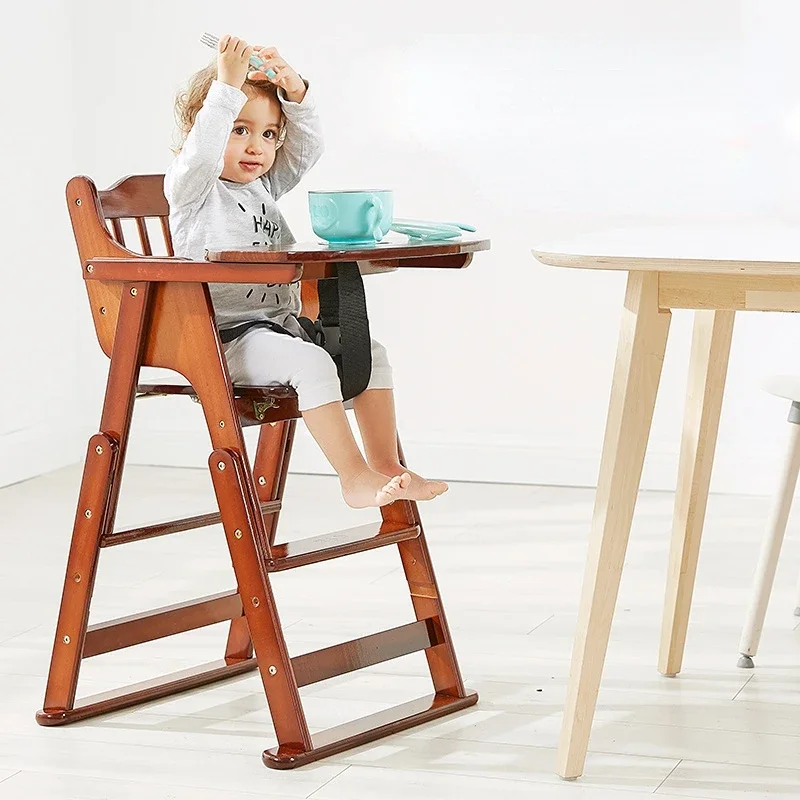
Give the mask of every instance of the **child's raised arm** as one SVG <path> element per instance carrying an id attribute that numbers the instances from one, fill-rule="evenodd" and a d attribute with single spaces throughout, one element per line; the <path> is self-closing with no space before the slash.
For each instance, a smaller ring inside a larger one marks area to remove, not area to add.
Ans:
<path id="1" fill-rule="evenodd" d="M 248 98 L 241 89 L 249 69 L 249 59 L 254 49 L 241 39 L 225 35 L 220 39 L 217 63 L 217 79 L 212 83 L 178 156 L 168 169 L 165 180 L 165 195 L 172 206 L 189 205 L 202 202 L 223 170 L 224 153 L 233 124 Z"/>
<path id="2" fill-rule="evenodd" d="M 263 178 L 267 183 L 273 197 L 277 199 L 296 185 L 304 175 L 319 159 L 324 149 L 321 128 L 313 97 L 309 93 L 307 84 L 299 75 L 280 55 L 274 47 L 257 47 L 254 54 L 265 62 L 260 71 L 249 73 L 250 80 L 269 80 L 280 88 L 278 94 L 286 121 L 285 140 L 277 152 L 274 164 Z M 268 78 L 266 74 L 272 69 L 275 77 Z"/>

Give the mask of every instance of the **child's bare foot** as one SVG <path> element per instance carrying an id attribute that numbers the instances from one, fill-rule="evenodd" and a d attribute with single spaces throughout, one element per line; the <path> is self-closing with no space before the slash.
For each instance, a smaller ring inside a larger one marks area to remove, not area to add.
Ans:
<path id="1" fill-rule="evenodd" d="M 410 482 L 405 490 L 404 499 L 419 501 L 424 501 L 431 500 L 449 490 L 448 484 L 442 481 L 432 480 L 426 479 L 419 475 L 406 469 L 400 465 L 396 465 L 385 470 L 380 468 L 379 472 L 392 476 L 399 474 L 406 474 L 410 476 Z"/>
<path id="2" fill-rule="evenodd" d="M 386 505 L 400 499 L 411 499 L 408 495 L 408 488 L 412 480 L 411 475 L 405 472 L 390 477 L 366 468 L 363 472 L 346 480 L 341 480 L 342 492 L 345 501 L 348 506 L 355 508 L 373 507 Z"/>

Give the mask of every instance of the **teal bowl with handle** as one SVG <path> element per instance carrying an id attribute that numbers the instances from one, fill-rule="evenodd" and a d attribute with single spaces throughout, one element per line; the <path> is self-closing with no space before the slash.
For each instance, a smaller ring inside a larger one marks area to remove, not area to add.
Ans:
<path id="1" fill-rule="evenodd" d="M 393 192 L 389 190 L 321 190 L 308 192 L 309 209 L 312 229 L 317 236 L 333 245 L 338 246 L 373 244 L 382 240 L 390 230 L 393 220 Z"/>

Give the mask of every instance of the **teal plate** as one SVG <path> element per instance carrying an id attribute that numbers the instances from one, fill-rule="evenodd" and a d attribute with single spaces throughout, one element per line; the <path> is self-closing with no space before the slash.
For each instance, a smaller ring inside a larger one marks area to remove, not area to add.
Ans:
<path id="1" fill-rule="evenodd" d="M 395 219 L 392 224 L 390 230 L 398 233 L 407 235 L 411 238 L 423 240 L 447 240 L 460 237 L 463 231 L 475 232 L 476 228 L 467 224 L 451 222 L 436 222 L 408 219 Z"/>

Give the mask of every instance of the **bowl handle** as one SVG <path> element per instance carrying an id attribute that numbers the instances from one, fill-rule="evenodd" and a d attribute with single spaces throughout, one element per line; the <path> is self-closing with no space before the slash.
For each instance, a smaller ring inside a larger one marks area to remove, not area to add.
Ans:
<path id="1" fill-rule="evenodd" d="M 377 195 L 373 195 L 369 198 L 367 212 L 367 225 L 369 230 L 369 234 L 376 242 L 381 240 L 387 232 L 382 231 L 379 225 L 384 208 L 381 200 Z"/>

